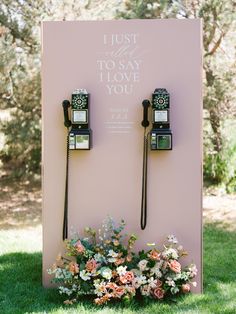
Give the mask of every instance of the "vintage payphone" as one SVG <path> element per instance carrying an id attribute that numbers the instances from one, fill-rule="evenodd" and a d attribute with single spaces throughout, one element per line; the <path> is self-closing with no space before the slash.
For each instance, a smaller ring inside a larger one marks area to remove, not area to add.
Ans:
<path id="1" fill-rule="evenodd" d="M 141 124 L 144 128 L 143 156 L 142 184 L 141 214 L 141 219 L 140 221 L 141 229 L 144 230 L 146 226 L 147 220 L 147 180 L 148 158 L 148 154 L 149 138 L 150 140 L 150 151 L 161 150 L 172 150 L 172 133 L 170 127 L 170 98 L 169 94 L 165 88 L 157 88 L 152 95 L 152 99 L 151 103 L 147 99 L 142 102 L 143 108 L 143 119 Z M 147 128 L 149 125 L 148 114 L 148 110 L 151 105 L 152 112 L 152 129 L 148 132 Z"/>
<path id="2" fill-rule="evenodd" d="M 169 117 L 170 103 L 170 98 L 169 94 L 166 89 L 162 88 L 157 88 L 152 95 L 152 129 L 150 132 L 150 144 L 151 150 L 172 150 L 172 133 L 170 129 L 170 121 Z"/>
<path id="3" fill-rule="evenodd" d="M 66 171 L 65 192 L 64 208 L 63 231 L 63 240 L 67 239 L 68 233 L 68 184 L 69 162 L 69 150 L 90 150 L 92 146 L 92 131 L 90 128 L 89 100 L 89 95 L 85 89 L 76 89 L 72 94 L 71 99 L 71 104 L 69 100 L 64 100 L 62 103 L 64 115 L 64 125 L 68 128 L 67 143 Z"/>
<path id="4" fill-rule="evenodd" d="M 68 100 L 64 100 L 62 104 L 64 112 L 64 125 L 68 128 L 70 128 L 69 135 L 69 150 L 79 150 L 90 149 L 92 144 L 92 132 L 90 128 L 89 105 L 89 95 L 85 89 L 77 89 L 72 93 L 71 104 Z M 71 121 L 69 118 L 69 108 L 71 108 L 70 113 L 71 111 Z"/>

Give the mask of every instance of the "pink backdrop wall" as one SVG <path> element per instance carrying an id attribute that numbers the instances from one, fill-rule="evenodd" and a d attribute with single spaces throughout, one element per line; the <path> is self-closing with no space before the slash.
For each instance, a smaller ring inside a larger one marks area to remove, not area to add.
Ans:
<path id="1" fill-rule="evenodd" d="M 197 292 L 201 291 L 202 221 L 202 93 L 201 72 L 202 66 L 201 43 L 201 20 L 179 20 L 169 19 L 167 20 L 144 20 L 84 22 L 44 22 L 42 27 L 43 59 L 42 79 L 43 103 L 43 283 L 47 286 L 50 281 L 46 271 L 52 264 L 63 247 L 62 236 L 66 151 L 66 129 L 63 124 L 62 100 L 70 98 L 73 91 L 78 88 L 86 88 L 90 94 L 91 126 L 93 133 L 93 148 L 89 151 L 72 151 L 70 155 L 69 194 L 69 230 L 81 230 L 87 225 L 95 227 L 109 214 L 117 220 L 124 218 L 127 224 L 127 230 L 134 232 L 140 237 L 136 248 L 144 247 L 146 242 L 163 242 L 167 234 L 175 234 L 189 253 L 188 262 L 195 261 L 199 270 Z M 143 129 L 141 125 L 142 115 L 142 100 L 150 97 L 155 88 L 166 88 L 170 94 L 171 111 L 170 116 L 173 139 L 173 150 L 161 152 L 149 150 L 148 184 L 148 212 L 147 227 L 143 232 L 140 227 L 141 179 L 142 169 Z"/>

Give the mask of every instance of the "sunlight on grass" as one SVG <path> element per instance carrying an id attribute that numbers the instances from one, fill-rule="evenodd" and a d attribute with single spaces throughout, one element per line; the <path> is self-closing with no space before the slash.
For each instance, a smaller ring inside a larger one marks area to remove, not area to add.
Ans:
<path id="1" fill-rule="evenodd" d="M 0 231 L 0 255 L 10 252 L 34 252 L 41 251 L 42 249 L 42 226 L 38 226 L 33 228 L 21 229 L 16 229 L 4 230 Z"/>

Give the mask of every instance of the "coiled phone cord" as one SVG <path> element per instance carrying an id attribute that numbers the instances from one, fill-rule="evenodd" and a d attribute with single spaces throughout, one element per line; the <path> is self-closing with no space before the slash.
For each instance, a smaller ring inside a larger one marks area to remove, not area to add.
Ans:
<path id="1" fill-rule="evenodd" d="M 67 239 L 68 235 L 68 181 L 69 163 L 69 130 L 68 128 L 67 143 L 66 161 L 66 173 L 65 188 L 65 192 L 64 207 L 64 211 L 63 228 L 63 240 Z"/>
<path id="2" fill-rule="evenodd" d="M 141 229 L 144 230 L 146 226 L 147 220 L 147 177 L 148 157 L 148 133 L 146 133 L 146 126 L 144 129 L 144 133 L 143 152 L 143 161 L 142 180 L 142 191 L 141 210 L 141 219 L 140 223 L 141 225 Z"/>

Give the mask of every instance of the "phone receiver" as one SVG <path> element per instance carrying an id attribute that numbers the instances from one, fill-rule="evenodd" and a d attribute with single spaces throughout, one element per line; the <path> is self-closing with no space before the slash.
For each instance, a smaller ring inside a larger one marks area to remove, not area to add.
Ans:
<path id="1" fill-rule="evenodd" d="M 70 106 L 70 102 L 68 100 L 64 100 L 62 103 L 64 114 L 64 124 L 67 128 L 71 126 L 71 121 L 69 119 L 68 109 Z"/>
<path id="2" fill-rule="evenodd" d="M 143 121 L 141 123 L 144 128 L 145 126 L 145 128 L 149 126 L 148 115 L 148 108 L 150 105 L 150 101 L 146 99 L 145 101 L 144 99 L 142 103 L 143 107 Z"/>

